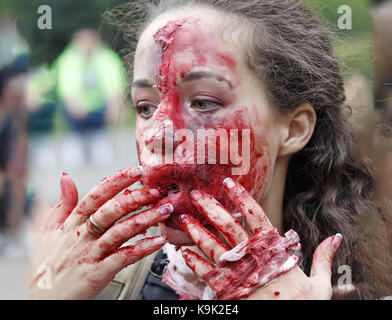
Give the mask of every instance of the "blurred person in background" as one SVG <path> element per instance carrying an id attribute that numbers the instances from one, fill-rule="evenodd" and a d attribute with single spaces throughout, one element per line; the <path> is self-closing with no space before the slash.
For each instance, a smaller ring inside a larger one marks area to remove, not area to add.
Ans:
<path id="1" fill-rule="evenodd" d="M 78 166 L 86 160 L 94 165 L 106 165 L 111 161 L 109 148 L 110 144 L 103 131 L 108 125 L 118 121 L 118 113 L 122 104 L 123 92 L 125 85 L 125 71 L 120 57 L 102 42 L 97 31 L 90 29 L 82 29 L 74 33 L 71 42 L 54 64 L 57 80 L 57 94 L 68 125 L 75 134 L 65 142 L 61 157 L 65 160 L 65 168 L 70 168 Z"/>
<path id="2" fill-rule="evenodd" d="M 52 135 L 55 133 L 56 101 L 55 88 L 56 84 L 55 74 L 52 67 L 46 63 L 29 71 L 28 76 L 26 103 L 29 112 L 28 121 L 29 149 L 30 167 L 43 172 L 47 172 L 56 166 L 56 153 L 55 142 Z"/>
<path id="3" fill-rule="evenodd" d="M 28 61 L 28 56 L 23 41 L 19 35 L 17 29 L 15 22 L 11 19 L 4 17 L 0 19 L 0 251 L 8 253 L 15 252 L 20 249 L 17 238 L 18 231 L 26 211 L 26 172 L 27 152 L 26 115 L 25 104 L 26 76 Z"/>
<path id="4" fill-rule="evenodd" d="M 36 135 L 44 134 L 44 135 L 53 133 L 54 129 L 54 121 L 56 108 L 55 85 L 55 74 L 52 68 L 48 64 L 44 64 L 30 71 L 28 75 L 27 105 L 29 111 L 28 128 L 29 134 Z"/>

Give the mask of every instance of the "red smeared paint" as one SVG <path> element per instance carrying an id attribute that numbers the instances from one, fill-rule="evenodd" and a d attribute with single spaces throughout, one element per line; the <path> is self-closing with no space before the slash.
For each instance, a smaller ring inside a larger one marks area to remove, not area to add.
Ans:
<path id="1" fill-rule="evenodd" d="M 255 234 L 259 233 L 260 232 L 264 230 L 261 228 L 255 228 Z"/>
<path id="2" fill-rule="evenodd" d="M 196 267 L 197 265 L 202 266 L 203 270 L 208 272 L 209 271 L 213 270 L 214 266 L 214 265 L 203 259 L 197 254 L 191 250 L 187 249 L 185 249 L 182 253 L 182 254 L 185 259 L 187 264 L 194 272 L 196 271 Z"/>
<path id="3" fill-rule="evenodd" d="M 176 120 L 172 123 L 177 123 L 180 128 L 184 127 L 183 118 L 181 117 L 180 106 L 180 99 L 176 89 L 175 90 L 177 75 L 177 70 L 172 70 L 177 68 L 173 64 L 173 55 L 176 51 L 177 47 L 175 43 L 176 35 L 180 28 L 186 23 L 187 19 L 172 20 L 162 28 L 157 31 L 154 35 L 154 39 L 161 47 L 162 52 L 161 63 L 158 73 L 157 87 L 161 93 L 162 98 L 161 105 L 165 107 L 163 112 L 169 114 L 171 119 Z"/>
<path id="4" fill-rule="evenodd" d="M 262 208 L 243 186 L 233 181 L 225 180 L 225 190 L 227 194 L 241 211 L 244 218 L 253 234 L 256 234 L 262 231 L 266 231 L 272 228 L 272 225 L 267 216 Z"/>
<path id="5" fill-rule="evenodd" d="M 90 194 L 89 197 L 93 200 L 98 200 L 101 196 L 101 194 Z"/>
<path id="6" fill-rule="evenodd" d="M 241 129 L 250 129 L 250 170 L 247 175 L 232 177 L 239 182 L 250 192 L 262 190 L 267 173 L 260 170 L 259 159 L 264 153 L 260 154 L 260 145 L 267 144 L 256 140 L 251 123 L 252 116 L 245 105 L 241 110 L 228 111 L 226 117 L 217 119 L 212 116 L 194 117 L 187 108 L 183 107 L 177 85 L 178 80 L 182 78 L 195 67 L 207 66 L 208 57 L 212 57 L 213 61 L 219 65 L 230 69 L 235 76 L 236 60 L 229 53 L 223 52 L 217 48 L 212 34 L 210 39 L 206 39 L 202 31 L 204 27 L 195 20 L 190 18 L 170 21 L 155 33 L 154 39 L 161 49 L 161 64 L 158 71 L 157 86 L 161 94 L 161 103 L 153 115 L 154 123 L 154 128 L 164 128 L 163 121 L 168 120 L 172 121 L 174 131 L 185 128 L 191 130 L 196 138 L 198 129 L 226 130 L 228 137 L 230 137 L 230 129 L 239 130 L 238 145 L 239 154 L 241 157 L 242 143 Z M 209 194 L 219 201 L 230 212 L 236 208 L 224 192 L 222 182 L 227 177 L 232 176 L 233 163 L 219 164 L 220 154 L 220 141 L 216 142 L 217 158 L 218 164 L 196 164 L 196 150 L 197 142 L 195 138 L 194 145 L 195 164 L 165 164 L 150 166 L 141 159 L 141 164 L 145 171 L 141 182 L 145 186 L 158 188 L 170 196 L 162 200 L 159 205 L 169 202 L 173 204 L 175 211 L 165 223 L 165 227 L 170 229 L 181 230 L 180 225 L 177 219 L 180 214 L 185 213 L 195 217 L 209 230 L 213 230 L 213 228 L 194 206 L 188 193 L 194 189 L 199 189 Z M 189 239 L 183 236 L 183 242 L 179 243 L 179 232 L 171 237 L 168 233 L 168 241 L 174 244 L 192 244 Z M 192 58 L 186 63 L 180 58 L 190 51 Z M 144 141 L 146 145 L 161 135 L 157 129 L 157 134 Z M 174 141 L 173 146 L 176 151 L 183 141 Z M 169 188 L 174 183 L 178 188 L 178 192 L 174 193 Z M 268 169 L 270 165 L 267 156 L 264 162 Z M 230 159 L 230 153 L 227 149 L 228 158 Z M 138 144 L 139 156 L 141 146 Z M 233 83 L 239 83 L 235 78 Z"/>
<path id="7" fill-rule="evenodd" d="M 203 228 L 199 221 L 191 216 L 183 214 L 179 218 L 180 223 L 183 230 L 187 233 L 190 238 L 192 238 L 192 234 L 197 234 L 196 245 L 203 250 L 208 257 L 213 261 L 217 261 L 220 255 L 229 250 L 229 248 L 220 241 L 217 236 L 210 232 L 203 230 Z M 215 247 L 206 247 L 205 244 L 207 243 L 211 243 L 212 240 L 214 244 L 215 242 Z"/>
<path id="8" fill-rule="evenodd" d="M 125 239 L 133 237 L 137 235 L 145 235 L 148 228 L 162 221 L 167 218 L 170 214 L 169 212 L 164 215 L 160 213 L 155 209 L 149 209 L 151 210 L 142 211 L 119 223 L 114 226 L 111 232 L 109 240 L 100 240 L 99 247 L 102 251 L 102 255 L 108 254 L 123 244 Z"/>
<path id="9" fill-rule="evenodd" d="M 295 267 L 298 258 L 292 254 L 292 250 L 299 250 L 300 245 L 298 236 L 295 232 L 291 230 L 286 233 L 285 237 L 281 237 L 275 228 L 265 233 L 261 233 L 253 237 L 247 244 L 236 251 L 234 256 L 231 251 L 221 256 L 220 263 L 214 270 L 209 272 L 204 275 L 203 279 L 208 282 L 210 286 L 214 291 L 218 300 L 226 300 L 237 299 L 248 295 L 257 289 L 257 288 L 266 284 L 273 279 Z M 240 257 L 236 256 L 240 253 Z"/>
<path id="10" fill-rule="evenodd" d="M 75 209 L 75 212 L 80 215 L 89 216 L 99 209 L 102 205 L 128 187 L 136 181 L 137 181 L 137 178 L 132 178 L 128 176 L 129 168 L 118 171 L 114 176 L 101 179 L 98 185 L 83 198 Z"/>
<path id="11" fill-rule="evenodd" d="M 132 191 L 126 192 L 122 195 L 117 197 L 116 200 L 117 203 L 123 213 L 131 213 L 141 207 L 150 205 L 156 203 L 161 196 L 160 194 L 156 195 L 152 194 L 148 188 L 141 189 L 136 189 Z"/>
<path id="12" fill-rule="evenodd" d="M 216 55 L 216 57 L 219 63 L 226 66 L 230 69 L 235 69 L 236 67 L 236 62 L 229 54 L 218 52 Z"/>
<path id="13" fill-rule="evenodd" d="M 249 116 L 244 112 L 238 112 L 232 119 L 232 124 L 227 120 L 223 123 L 217 125 L 218 128 L 225 128 L 229 134 L 230 129 L 246 129 L 250 128 L 251 132 L 250 154 L 251 154 L 249 173 L 243 176 L 232 176 L 232 168 L 235 167 L 232 163 L 226 164 L 216 164 L 212 165 L 206 164 L 185 164 L 181 165 L 177 164 L 167 164 L 152 167 L 144 166 L 145 173 L 142 179 L 143 185 L 160 188 L 163 193 L 168 193 L 168 197 L 160 201 L 159 205 L 166 203 L 172 203 L 174 207 L 174 213 L 165 223 L 169 228 L 179 229 L 177 218 L 179 214 L 186 213 L 195 217 L 210 231 L 214 230 L 207 220 L 192 203 L 189 193 L 195 189 L 199 189 L 212 196 L 217 200 L 230 212 L 234 211 L 235 207 L 224 191 L 224 187 L 222 181 L 227 177 L 231 176 L 245 187 L 249 191 L 263 189 L 268 171 L 259 172 L 260 177 L 256 177 L 257 163 L 259 159 L 255 150 L 256 143 L 252 128 L 249 127 L 249 123 L 243 119 L 244 115 Z M 170 184 L 174 184 L 179 187 L 178 192 L 167 191 Z M 220 158 L 220 145 L 218 140 L 216 146 L 218 161 Z M 242 150 L 242 141 L 240 137 L 238 150 Z M 197 127 L 205 128 L 205 124 L 199 123 Z M 171 239 L 169 235 L 169 242 L 175 242 L 177 239 Z M 196 143 L 195 141 L 194 152 L 196 158 Z M 239 116 L 244 120 L 239 120 L 237 116 Z M 264 160 L 268 163 L 269 159 Z M 206 144 L 206 150 L 209 150 Z"/>
<path id="14" fill-rule="evenodd" d="M 154 40 L 160 44 L 163 52 L 164 51 L 165 51 L 175 38 L 175 35 L 180 27 L 188 20 L 184 18 L 183 19 L 173 20 L 169 21 L 166 25 L 158 30 L 154 35 Z"/>
<path id="15" fill-rule="evenodd" d="M 200 205 L 197 201 L 195 204 L 201 214 L 203 214 L 215 228 L 217 230 L 222 234 L 231 246 L 235 246 L 240 243 L 249 239 L 247 232 L 243 229 L 239 221 L 231 216 L 226 216 L 225 208 L 219 203 L 217 203 L 212 199 L 210 195 L 202 193 L 197 191 L 201 200 L 206 200 L 214 206 L 211 209 L 206 206 Z M 216 214 L 218 213 L 224 216 L 225 223 L 223 223 L 214 217 L 214 213 Z M 194 201 L 196 199 L 193 197 Z M 194 192 L 191 193 L 194 194 Z"/>

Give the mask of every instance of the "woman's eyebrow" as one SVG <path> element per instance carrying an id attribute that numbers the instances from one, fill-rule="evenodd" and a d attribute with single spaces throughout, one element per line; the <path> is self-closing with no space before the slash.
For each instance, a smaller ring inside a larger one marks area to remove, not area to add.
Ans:
<path id="1" fill-rule="evenodd" d="M 138 80 L 137 80 L 132 83 L 132 87 L 135 88 L 151 88 L 155 86 L 147 79 L 140 79 Z"/>
<path id="2" fill-rule="evenodd" d="M 186 73 L 182 79 L 183 82 L 187 82 L 195 80 L 197 80 L 205 78 L 213 78 L 219 81 L 222 81 L 227 83 L 232 90 L 233 86 L 231 82 L 227 79 L 221 75 L 218 74 L 210 71 L 192 71 L 187 73 Z"/>
<path id="3" fill-rule="evenodd" d="M 216 80 L 221 82 L 222 81 L 227 83 L 232 90 L 233 86 L 231 82 L 227 79 L 221 75 L 214 72 L 208 71 L 192 71 L 187 73 L 186 73 L 182 79 L 183 82 L 187 82 L 191 81 L 198 80 L 205 78 L 211 78 L 216 79 Z M 133 82 L 132 85 L 133 88 L 151 88 L 155 87 L 155 85 L 151 83 L 148 79 L 138 79 Z"/>

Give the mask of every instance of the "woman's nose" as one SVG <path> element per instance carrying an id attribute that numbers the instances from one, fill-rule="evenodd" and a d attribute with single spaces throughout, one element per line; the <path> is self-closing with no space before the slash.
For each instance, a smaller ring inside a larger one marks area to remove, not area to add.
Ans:
<path id="1" fill-rule="evenodd" d="M 178 144 L 174 138 L 174 133 L 173 122 L 168 119 L 163 120 L 159 119 L 155 119 L 153 126 L 147 130 L 145 138 L 145 145 L 152 154 L 159 155 L 171 155 L 177 146 Z"/>
<path id="2" fill-rule="evenodd" d="M 173 130 L 173 125 L 172 121 L 168 119 L 164 120 L 160 120 L 154 119 L 154 122 L 152 127 L 148 129 L 147 128 L 147 133 L 145 136 L 145 144 L 148 145 L 154 142 L 155 141 L 162 140 L 162 141 L 168 138 L 172 134 Z"/>

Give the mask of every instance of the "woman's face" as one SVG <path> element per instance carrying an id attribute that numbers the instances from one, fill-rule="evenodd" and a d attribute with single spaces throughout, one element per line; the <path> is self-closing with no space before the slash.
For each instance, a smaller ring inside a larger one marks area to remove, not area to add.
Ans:
<path id="1" fill-rule="evenodd" d="M 136 138 L 139 160 L 145 171 L 143 185 L 158 187 L 169 195 L 161 202 L 171 202 L 176 212 L 160 227 L 171 243 L 184 244 L 189 242 L 177 223 L 178 214 L 185 213 L 193 215 L 208 228 L 212 228 L 195 209 L 188 194 L 196 188 L 213 196 L 229 210 L 235 209 L 223 192 L 223 180 L 228 176 L 238 181 L 261 203 L 266 196 L 273 172 L 278 149 L 278 138 L 274 129 L 278 113 L 268 105 L 261 85 L 247 66 L 241 39 L 244 35 L 227 26 L 221 16 L 212 11 L 197 9 L 161 15 L 148 26 L 141 36 L 135 55 L 132 95 L 137 112 Z"/>

